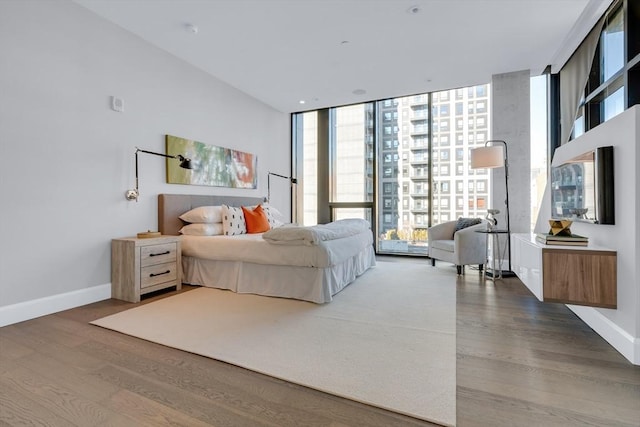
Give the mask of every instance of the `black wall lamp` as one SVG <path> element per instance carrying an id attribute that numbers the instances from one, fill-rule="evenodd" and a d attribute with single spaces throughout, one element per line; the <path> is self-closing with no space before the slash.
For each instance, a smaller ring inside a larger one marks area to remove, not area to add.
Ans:
<path id="1" fill-rule="evenodd" d="M 135 189 L 128 190 L 125 194 L 126 199 L 130 201 L 136 200 L 137 202 L 139 196 L 138 159 L 138 153 L 140 152 L 148 154 L 151 154 L 168 158 L 179 159 L 179 166 L 185 169 L 193 169 L 193 167 L 191 159 L 187 158 L 180 154 L 176 155 L 176 156 L 153 152 L 141 149 L 136 146 L 135 157 Z"/>
<path id="2" fill-rule="evenodd" d="M 297 179 L 295 178 L 282 175 L 276 173 L 268 172 L 268 193 L 267 200 L 270 201 L 270 176 L 276 176 L 285 179 L 289 180 L 291 185 L 296 184 L 297 184 Z"/>

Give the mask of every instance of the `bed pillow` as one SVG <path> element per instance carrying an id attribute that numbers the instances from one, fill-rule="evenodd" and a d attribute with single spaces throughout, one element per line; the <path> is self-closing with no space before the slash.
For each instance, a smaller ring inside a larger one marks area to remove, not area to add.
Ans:
<path id="1" fill-rule="evenodd" d="M 253 209 L 244 207 L 242 207 L 243 214 L 245 220 L 247 233 L 261 233 L 267 231 L 271 228 L 266 214 L 261 205 L 259 205 Z"/>
<path id="2" fill-rule="evenodd" d="M 179 216 L 179 218 L 186 222 L 191 223 L 222 223 L 222 206 L 201 206 L 193 209 Z"/>
<path id="3" fill-rule="evenodd" d="M 468 227 L 482 223 L 480 218 L 466 218 L 460 217 L 457 221 L 455 227 L 454 233 Z"/>
<path id="4" fill-rule="evenodd" d="M 242 208 L 238 207 L 231 207 L 226 205 L 222 205 L 222 216 L 223 234 L 229 236 L 244 234 L 247 232 L 246 227 L 245 220 Z"/>
<path id="5" fill-rule="evenodd" d="M 180 233 L 184 235 L 204 236 L 208 236 L 223 235 L 223 223 L 217 223 L 214 224 L 210 223 L 196 223 L 194 224 L 189 224 L 181 228 Z"/>
<path id="6" fill-rule="evenodd" d="M 265 213 L 270 226 L 270 228 L 274 228 L 282 226 L 284 223 L 284 217 L 280 211 L 274 207 L 266 203 L 262 205 L 262 206 Z"/>

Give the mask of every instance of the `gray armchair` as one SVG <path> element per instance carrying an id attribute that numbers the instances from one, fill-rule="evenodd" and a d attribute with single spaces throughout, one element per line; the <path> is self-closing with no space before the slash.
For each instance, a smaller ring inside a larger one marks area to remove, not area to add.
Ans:
<path id="1" fill-rule="evenodd" d="M 477 233 L 476 230 L 486 230 L 488 223 L 483 219 L 480 224 L 473 225 L 457 231 L 455 231 L 457 221 L 451 221 L 433 226 L 428 229 L 428 251 L 434 267 L 436 260 L 446 261 L 456 265 L 458 274 L 463 274 L 465 265 L 478 264 L 481 272 L 487 260 L 487 233 Z"/>

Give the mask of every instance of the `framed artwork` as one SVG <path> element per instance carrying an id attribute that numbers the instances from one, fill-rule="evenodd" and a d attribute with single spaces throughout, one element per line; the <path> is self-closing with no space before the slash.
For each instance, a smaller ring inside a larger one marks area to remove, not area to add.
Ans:
<path id="1" fill-rule="evenodd" d="M 166 135 L 166 154 L 174 156 L 180 154 L 192 160 L 193 169 L 182 169 L 177 162 L 167 159 L 167 183 L 253 189 L 257 189 L 257 156 L 253 154 L 231 149 L 206 144 L 196 141 L 170 135 Z"/>

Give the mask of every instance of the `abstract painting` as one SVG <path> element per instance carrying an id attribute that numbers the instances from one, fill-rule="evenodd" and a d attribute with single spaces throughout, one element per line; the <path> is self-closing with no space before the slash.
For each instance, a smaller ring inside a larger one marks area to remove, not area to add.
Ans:
<path id="1" fill-rule="evenodd" d="M 166 154 L 174 156 L 180 154 L 192 160 L 193 169 L 184 169 L 180 167 L 178 162 L 172 159 L 167 159 L 167 183 L 254 189 L 257 189 L 257 156 L 252 154 L 232 149 L 209 145 L 196 141 L 169 135 L 166 135 Z"/>

